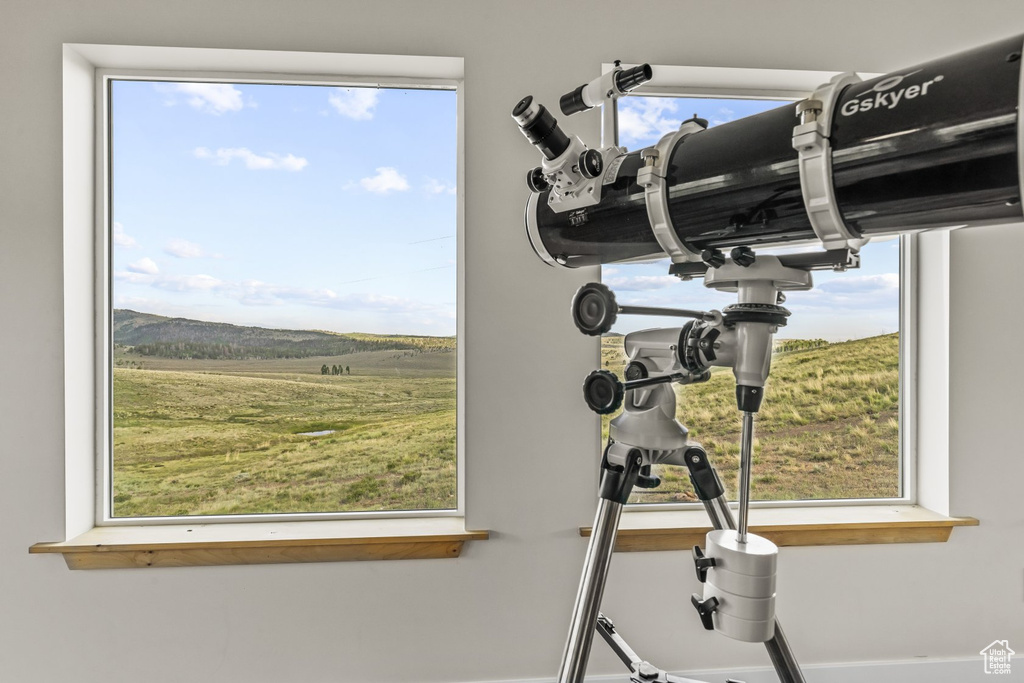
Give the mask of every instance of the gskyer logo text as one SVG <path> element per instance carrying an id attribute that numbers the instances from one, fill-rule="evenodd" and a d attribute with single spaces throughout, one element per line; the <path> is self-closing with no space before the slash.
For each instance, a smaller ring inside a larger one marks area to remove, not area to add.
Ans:
<path id="1" fill-rule="evenodd" d="M 945 78 L 941 74 L 922 83 L 898 88 L 906 77 L 919 72 L 915 71 L 908 74 L 893 76 L 882 80 L 875 84 L 871 89 L 844 103 L 841 108 L 841 113 L 845 116 L 852 116 L 858 113 L 879 109 L 893 110 L 902 102 L 920 97 L 928 96 L 930 89 L 934 89 L 935 84 L 940 82 Z"/>

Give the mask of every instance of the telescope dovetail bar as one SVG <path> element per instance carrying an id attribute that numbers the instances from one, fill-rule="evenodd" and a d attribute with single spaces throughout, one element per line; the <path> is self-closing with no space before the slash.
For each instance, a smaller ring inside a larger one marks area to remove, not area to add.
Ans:
<path id="1" fill-rule="evenodd" d="M 763 642 L 781 683 L 806 683 L 775 612 L 777 546 L 748 531 L 755 422 L 770 371 L 774 333 L 788 321 L 784 292 L 811 289 L 813 270 L 859 268 L 859 249 L 874 236 L 1021 221 L 1024 189 L 1024 70 L 1020 69 L 1024 37 L 1018 36 L 864 82 L 854 74 L 840 74 L 798 103 L 711 128 L 695 115 L 653 146 L 633 153 L 617 146 L 615 106 L 603 106 L 605 146 L 599 150 L 565 134 L 544 107 L 527 96 L 513 109 L 513 118 L 542 155 L 542 164 L 528 173 L 527 235 L 538 256 L 549 265 L 569 268 L 669 257 L 669 273 L 683 281 L 702 276 L 706 287 L 737 294 L 737 302 L 718 311 L 619 305 L 610 289 L 598 282 L 582 286 L 571 302 L 572 319 L 582 333 L 596 337 L 610 331 L 619 315 L 652 315 L 691 318 L 680 327 L 632 331 L 622 339 L 628 361 L 622 381 L 610 370 L 594 370 L 583 384 L 584 403 L 599 415 L 623 411 L 611 420 L 602 458 L 599 500 L 558 678 L 559 683 L 583 683 L 594 634 L 598 631 L 629 669 L 632 683 L 701 683 L 672 675 L 639 658 L 600 610 L 622 509 L 634 487 L 655 488 L 660 484 L 654 466 L 684 466 L 714 528 L 691 556 L 702 591 L 690 598 L 704 627 L 745 642 Z M 707 453 L 677 418 L 675 385 L 707 381 L 713 367 L 731 368 L 736 381 L 736 405 L 741 418 L 738 523 Z M 563 96 L 560 105 L 565 115 L 608 104 L 654 76 L 648 64 L 624 70 L 617 61 L 613 70 Z M 818 243 L 820 251 L 767 255 L 760 248 Z"/>

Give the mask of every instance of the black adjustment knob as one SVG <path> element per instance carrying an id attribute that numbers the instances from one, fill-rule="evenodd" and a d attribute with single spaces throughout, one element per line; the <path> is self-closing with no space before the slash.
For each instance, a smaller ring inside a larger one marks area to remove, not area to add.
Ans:
<path id="1" fill-rule="evenodd" d="M 627 381 L 633 381 L 647 378 L 649 373 L 646 367 L 643 363 L 636 361 L 631 361 L 627 366 L 624 373 L 624 376 Z"/>
<path id="2" fill-rule="evenodd" d="M 598 177 L 601 173 L 603 169 L 603 158 L 600 152 L 595 149 L 588 149 L 580 155 L 578 163 L 581 174 L 588 179 L 592 179 Z"/>
<path id="3" fill-rule="evenodd" d="M 756 255 L 750 247 L 744 246 L 740 246 L 732 249 L 730 255 L 733 262 L 742 267 L 747 267 L 753 264 L 756 259 Z"/>
<path id="4" fill-rule="evenodd" d="M 590 336 L 596 336 L 609 331 L 617 318 L 618 308 L 614 295 L 610 289 L 601 283 L 588 283 L 579 289 L 574 296 L 571 308 L 574 323 L 581 332 Z"/>
<path id="5" fill-rule="evenodd" d="M 613 373 L 606 370 L 597 370 L 589 374 L 583 385 L 584 397 L 588 407 L 596 413 L 601 415 L 613 413 L 621 406 L 624 396 L 624 386 Z"/>
<path id="6" fill-rule="evenodd" d="M 639 488 L 652 489 L 657 488 L 661 483 L 660 477 L 651 474 L 652 468 L 650 464 L 642 466 L 641 468 L 634 486 L 641 487 Z"/>
<path id="7" fill-rule="evenodd" d="M 545 178 L 541 167 L 536 167 L 527 173 L 527 184 L 530 190 L 535 193 L 540 193 L 545 191 L 550 188 L 550 185 Z"/>
<path id="8" fill-rule="evenodd" d="M 710 568 L 716 566 L 716 562 L 715 558 L 705 556 L 702 550 L 699 546 L 695 545 L 692 551 L 692 555 L 695 566 L 697 578 L 701 583 L 705 583 L 707 579 L 707 573 Z"/>
<path id="9" fill-rule="evenodd" d="M 701 257 L 703 262 L 710 268 L 717 268 L 723 266 L 726 260 L 722 251 L 718 249 L 706 249 L 702 251 Z"/>
<path id="10" fill-rule="evenodd" d="M 659 487 L 661 483 L 660 477 L 654 476 L 638 475 L 635 486 L 646 489 L 654 489 Z"/>
<path id="11" fill-rule="evenodd" d="M 700 616 L 701 622 L 706 630 L 714 630 L 713 615 L 719 604 L 718 598 L 712 597 L 707 600 L 702 600 L 700 595 L 692 593 L 691 602 Z"/>

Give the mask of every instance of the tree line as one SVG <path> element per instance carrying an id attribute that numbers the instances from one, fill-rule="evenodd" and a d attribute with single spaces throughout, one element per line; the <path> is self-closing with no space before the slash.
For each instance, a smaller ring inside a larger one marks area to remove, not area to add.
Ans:
<path id="1" fill-rule="evenodd" d="M 329 367 L 325 363 L 321 368 L 321 375 L 334 375 L 351 374 L 350 367 L 348 366 L 333 365 Z"/>
<path id="2" fill-rule="evenodd" d="M 361 339 L 340 338 L 327 340 L 284 341 L 272 344 L 247 344 L 179 341 L 143 343 L 131 347 L 134 353 L 144 356 L 193 360 L 254 360 L 335 356 L 370 351 L 416 349 L 411 345 L 401 341 L 385 339 Z"/>

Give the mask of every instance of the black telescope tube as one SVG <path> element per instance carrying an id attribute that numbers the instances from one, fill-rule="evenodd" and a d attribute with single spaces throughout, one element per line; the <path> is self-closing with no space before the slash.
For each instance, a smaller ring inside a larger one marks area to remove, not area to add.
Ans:
<path id="1" fill-rule="evenodd" d="M 1018 108 L 1021 104 L 1021 54 L 1024 37 L 1019 36 L 848 86 L 838 95 L 831 116 L 832 177 L 837 207 L 851 232 L 867 237 L 943 227 L 1013 222 L 1022 220 L 1020 170 L 1022 166 Z M 698 252 L 705 249 L 776 245 L 817 239 L 809 221 L 801 190 L 797 153 L 792 146 L 793 128 L 799 123 L 793 104 L 688 135 L 669 152 L 666 169 L 669 219 L 679 239 Z M 546 193 L 531 202 L 526 223 L 535 250 L 561 265 L 573 267 L 665 256 L 648 221 L 644 188 L 636 183 L 642 162 L 637 151 L 608 164 L 615 174 L 604 179 L 601 203 L 571 212 L 557 213 L 548 207 Z"/>

